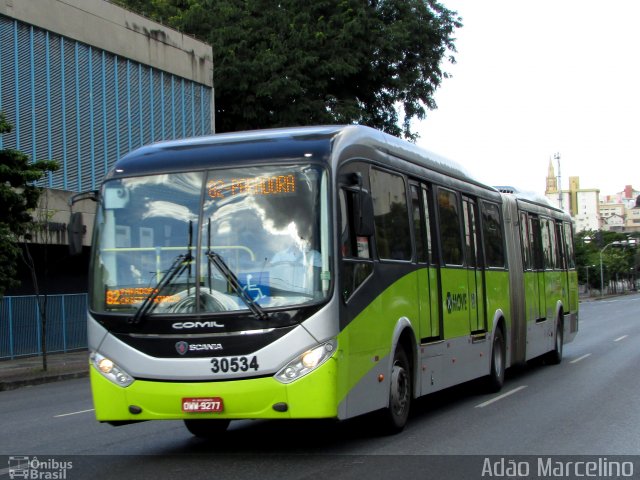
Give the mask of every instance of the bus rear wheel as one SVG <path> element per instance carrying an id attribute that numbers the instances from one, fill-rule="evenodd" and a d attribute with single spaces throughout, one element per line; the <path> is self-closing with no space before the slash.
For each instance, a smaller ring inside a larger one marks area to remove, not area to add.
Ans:
<path id="1" fill-rule="evenodd" d="M 189 432 L 196 437 L 206 439 L 215 439 L 224 433 L 227 429 L 230 423 L 230 420 L 224 419 L 193 419 L 189 420 L 184 420 L 185 425 Z"/>
<path id="2" fill-rule="evenodd" d="M 563 355 L 563 321 L 559 317 L 556 324 L 555 341 L 555 345 L 554 350 L 547 353 L 545 360 L 550 364 L 556 365 L 561 363 Z"/>
<path id="3" fill-rule="evenodd" d="M 497 328 L 494 334 L 493 339 L 491 358 L 491 367 L 489 375 L 486 378 L 485 384 L 488 391 L 493 393 L 500 391 L 504 383 L 505 375 L 506 354 L 504 337 L 501 329 Z"/>
<path id="4" fill-rule="evenodd" d="M 413 385 L 410 365 L 406 353 L 403 348 L 399 347 L 395 352 L 391 374 L 389 390 L 389 406 L 381 412 L 383 433 L 390 434 L 394 434 L 400 432 L 405 426 L 409 417 L 409 413 L 413 391 Z"/>

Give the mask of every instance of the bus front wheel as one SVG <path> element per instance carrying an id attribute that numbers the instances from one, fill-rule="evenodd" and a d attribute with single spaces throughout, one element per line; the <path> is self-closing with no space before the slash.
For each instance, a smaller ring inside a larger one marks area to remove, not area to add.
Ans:
<path id="1" fill-rule="evenodd" d="M 398 347 L 395 353 L 391 373 L 389 392 L 389 406 L 381 412 L 383 432 L 387 434 L 392 434 L 400 432 L 406 424 L 408 419 L 413 391 L 411 368 L 406 353 L 402 347 Z"/>
<path id="2" fill-rule="evenodd" d="M 212 419 L 210 420 L 193 419 L 189 420 L 184 420 L 185 426 L 191 434 L 199 438 L 208 439 L 215 439 L 224 433 L 227 429 L 230 423 L 230 420 L 224 419 Z"/>

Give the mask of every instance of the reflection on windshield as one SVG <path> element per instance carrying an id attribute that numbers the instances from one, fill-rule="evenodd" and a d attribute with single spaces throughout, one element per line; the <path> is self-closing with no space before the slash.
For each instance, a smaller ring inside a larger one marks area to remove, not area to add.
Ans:
<path id="1" fill-rule="evenodd" d="M 144 315 L 167 313 L 217 312 L 251 309 L 258 318 L 263 308 L 295 305 L 317 301 L 327 296 L 329 287 L 329 247 L 326 173 L 317 166 L 259 167 L 167 175 L 109 181 L 104 187 L 102 204 L 98 211 L 95 256 L 92 262 L 92 310 L 97 311 L 137 312 L 144 303 Z M 215 252 L 228 271 L 211 261 L 211 252 Z M 182 268 L 172 267 L 178 255 L 183 256 Z"/>

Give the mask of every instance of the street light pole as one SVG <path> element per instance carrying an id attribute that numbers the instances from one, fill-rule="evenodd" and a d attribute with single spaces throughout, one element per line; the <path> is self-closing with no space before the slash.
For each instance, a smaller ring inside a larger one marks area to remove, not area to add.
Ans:
<path id="1" fill-rule="evenodd" d="M 562 211 L 563 207 L 562 186 L 561 180 L 560 165 L 560 153 L 555 153 L 553 158 L 557 161 L 558 169 L 557 183 L 558 193 L 558 199 L 559 207 Z"/>
<path id="2" fill-rule="evenodd" d="M 602 298 L 604 295 L 604 285 L 603 264 L 603 253 L 606 248 L 612 244 L 607 244 L 600 252 L 599 258 L 600 260 L 600 297 Z"/>
<path id="3" fill-rule="evenodd" d="M 600 296 L 603 297 L 604 293 L 604 287 L 603 264 L 603 252 L 609 247 L 613 245 L 618 246 L 636 246 L 637 242 L 635 238 L 630 238 L 625 241 L 614 241 L 606 245 L 600 251 L 600 281 L 601 279 L 600 288 L 601 286 L 600 292 Z"/>
<path id="4" fill-rule="evenodd" d="M 585 266 L 586 272 L 586 283 L 587 293 L 588 297 L 591 297 L 590 292 L 589 273 L 589 268 L 592 268 L 596 266 L 594 265 L 587 265 Z"/>
<path id="5" fill-rule="evenodd" d="M 613 245 L 620 245 L 623 243 L 620 241 L 614 241 L 604 246 L 600 251 L 600 278 L 601 282 L 600 284 L 601 290 L 600 288 L 600 293 L 601 299 L 604 295 L 604 286 L 603 265 L 603 252 L 609 247 Z"/>

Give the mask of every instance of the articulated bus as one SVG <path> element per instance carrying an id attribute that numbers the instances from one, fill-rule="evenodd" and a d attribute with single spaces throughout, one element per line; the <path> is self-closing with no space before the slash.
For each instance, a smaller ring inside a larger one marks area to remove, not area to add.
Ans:
<path id="1" fill-rule="evenodd" d="M 506 368 L 539 357 L 560 363 L 564 344 L 572 340 L 578 329 L 577 279 L 571 218 L 542 199 L 510 189 L 489 187 L 469 176 L 461 166 L 394 137 L 363 126 L 323 126 L 235 133 L 158 143 L 138 149 L 117 161 L 99 190 L 90 272 L 89 316 L 90 377 L 97 420 L 117 425 L 146 420 L 181 419 L 192 434 L 203 437 L 221 435 L 233 419 L 346 419 L 371 412 L 383 431 L 398 432 L 405 426 L 413 399 L 476 378 L 496 392 L 503 385 Z"/>

